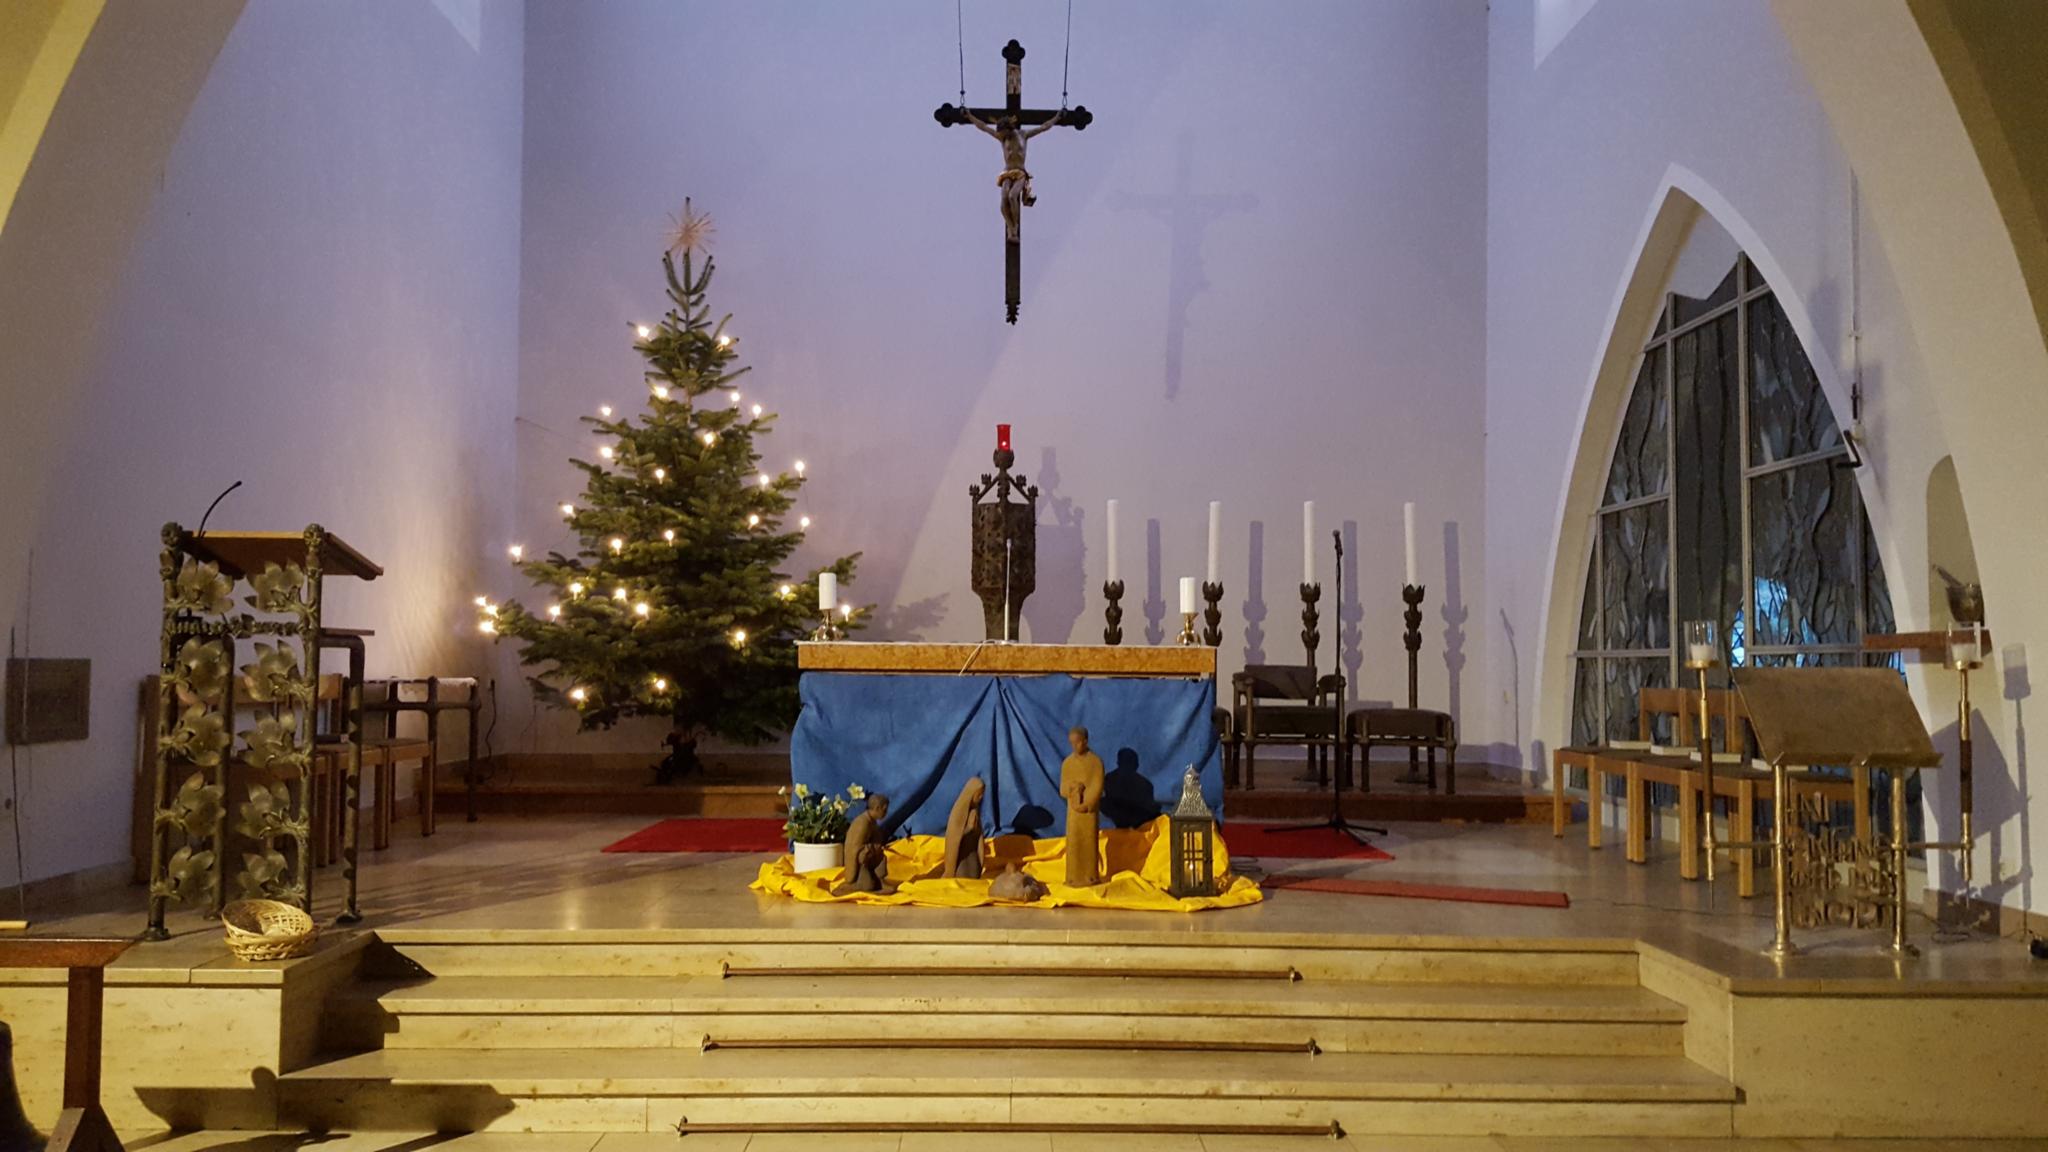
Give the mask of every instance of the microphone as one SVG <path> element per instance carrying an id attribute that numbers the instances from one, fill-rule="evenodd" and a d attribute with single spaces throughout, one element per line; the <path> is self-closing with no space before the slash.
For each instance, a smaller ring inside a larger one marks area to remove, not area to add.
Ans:
<path id="1" fill-rule="evenodd" d="M 236 480 L 220 493 L 207 508 L 194 535 L 199 536 L 204 534 L 206 524 L 216 507 L 231 493 L 244 483 L 240 480 Z"/>

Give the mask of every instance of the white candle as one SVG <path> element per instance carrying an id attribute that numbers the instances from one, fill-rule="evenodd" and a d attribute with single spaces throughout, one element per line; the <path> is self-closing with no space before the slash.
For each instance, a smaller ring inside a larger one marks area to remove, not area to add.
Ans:
<path id="1" fill-rule="evenodd" d="M 818 580 L 818 606 L 820 610 L 829 612 L 837 608 L 837 574 L 829 571 L 820 574 Z"/>
<path id="2" fill-rule="evenodd" d="M 1688 647 L 1688 662 L 1697 665 L 1709 665 L 1717 662 L 1717 652 L 1715 646 L 1709 643 L 1690 643 Z"/>
<path id="3" fill-rule="evenodd" d="M 1118 551 L 1118 522 L 1119 500 L 1112 498 L 1107 501 L 1106 522 L 1107 582 L 1114 583 L 1119 580 Z"/>
<path id="4" fill-rule="evenodd" d="M 1196 578 L 1188 576 L 1179 579 L 1181 614 L 1186 615 L 1198 612 L 1198 591 Z"/>
<path id="5" fill-rule="evenodd" d="M 1315 505 L 1313 500 L 1303 502 L 1302 584 L 1316 584 L 1315 539 Z"/>
<path id="6" fill-rule="evenodd" d="M 1419 584 L 1415 532 L 1415 503 L 1406 501 L 1403 507 L 1405 550 L 1405 583 L 1413 587 Z"/>
<path id="7" fill-rule="evenodd" d="M 1208 506 L 1208 535 L 1206 577 L 1207 582 L 1214 584 L 1220 582 L 1220 550 L 1221 512 L 1222 506 L 1220 501 L 1211 501 Z"/>

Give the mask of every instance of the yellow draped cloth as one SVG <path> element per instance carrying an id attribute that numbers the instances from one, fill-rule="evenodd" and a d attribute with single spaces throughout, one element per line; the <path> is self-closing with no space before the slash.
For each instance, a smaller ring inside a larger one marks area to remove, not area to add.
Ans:
<path id="1" fill-rule="evenodd" d="M 918 834 L 886 845 L 887 892 L 832 895 L 832 887 L 841 880 L 841 868 L 798 874 L 788 854 L 761 866 L 751 890 L 813 902 L 940 907 L 970 907 L 997 904 L 1015 907 L 1078 907 L 1189 912 L 1254 904 L 1263 898 L 1257 883 L 1229 872 L 1227 850 L 1220 835 L 1216 839 L 1214 864 L 1220 890 L 1216 896 L 1177 898 L 1169 894 L 1168 820 L 1163 816 L 1142 827 L 1100 831 L 1098 842 L 1105 882 L 1094 886 L 1072 887 L 1065 884 L 1064 838 L 1033 840 L 1020 834 L 993 838 L 984 844 L 984 879 L 942 879 L 943 838 Z M 1048 895 L 1027 904 L 990 898 L 989 885 L 1012 862 L 1048 888 Z"/>

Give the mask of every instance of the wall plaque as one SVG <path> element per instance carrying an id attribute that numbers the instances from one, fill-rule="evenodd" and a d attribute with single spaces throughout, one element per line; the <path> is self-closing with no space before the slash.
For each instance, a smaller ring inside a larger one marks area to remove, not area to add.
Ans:
<path id="1" fill-rule="evenodd" d="M 6 742 L 10 744 L 23 745 L 82 740 L 88 737 L 90 690 L 90 661 L 86 659 L 34 659 L 10 658 L 6 660 L 5 709 Z"/>

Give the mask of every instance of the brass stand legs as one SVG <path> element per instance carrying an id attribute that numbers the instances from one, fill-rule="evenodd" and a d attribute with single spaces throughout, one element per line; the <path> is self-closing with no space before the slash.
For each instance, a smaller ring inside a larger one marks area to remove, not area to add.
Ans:
<path id="1" fill-rule="evenodd" d="M 1774 938 L 1768 953 L 1775 957 L 1786 957 L 1794 954 L 1796 949 L 1791 940 L 1791 918 L 1789 872 L 1789 833 L 1793 810 L 1788 776 L 1784 763 L 1773 763 L 1773 809 L 1774 823 L 1771 845 L 1775 883 L 1773 916 L 1774 922 Z"/>

